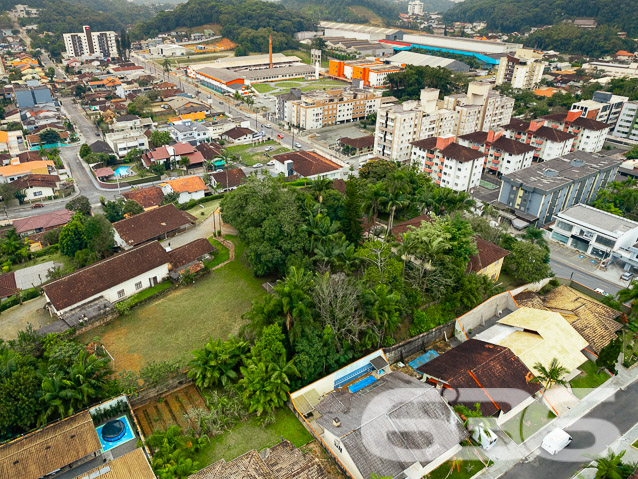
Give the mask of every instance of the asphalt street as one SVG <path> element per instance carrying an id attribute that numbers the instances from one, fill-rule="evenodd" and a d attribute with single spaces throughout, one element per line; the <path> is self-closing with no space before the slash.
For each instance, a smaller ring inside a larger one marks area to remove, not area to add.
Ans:
<path id="1" fill-rule="evenodd" d="M 583 270 L 576 269 L 573 265 L 551 256 L 550 261 L 550 266 L 557 277 L 571 279 L 592 289 L 601 288 L 610 294 L 615 295 L 622 287 L 603 278 L 594 275 Z"/>
<path id="2" fill-rule="evenodd" d="M 623 391 L 619 391 L 608 400 L 600 404 L 565 430 L 573 437 L 573 442 L 566 448 L 552 457 L 543 450 L 541 454 L 529 462 L 517 465 L 502 477 L 506 479 L 569 479 L 581 468 L 584 463 L 588 463 L 596 456 L 604 452 L 607 446 L 624 434 L 635 425 L 638 417 L 638 383 L 634 383 Z"/>

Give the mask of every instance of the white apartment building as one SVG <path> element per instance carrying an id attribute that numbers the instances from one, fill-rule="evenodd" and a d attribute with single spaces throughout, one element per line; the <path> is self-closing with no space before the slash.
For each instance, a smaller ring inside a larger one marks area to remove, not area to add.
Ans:
<path id="1" fill-rule="evenodd" d="M 83 33 L 67 33 L 63 34 L 66 52 L 69 57 L 73 57 L 86 59 L 91 58 L 109 58 L 118 56 L 116 41 L 117 35 L 114 31 L 92 32 L 89 26 L 83 26 Z"/>
<path id="2" fill-rule="evenodd" d="M 615 127 L 613 131 L 612 135 L 619 138 L 623 138 L 638 142 L 638 102 L 635 101 L 631 102 L 627 102 L 624 104 Z"/>
<path id="3" fill-rule="evenodd" d="M 485 153 L 459 144 L 454 142 L 454 135 L 418 140 L 412 143 L 411 158 L 411 165 L 415 165 L 420 170 L 429 175 L 436 184 L 458 191 L 468 191 L 479 184 L 486 159 Z"/>
<path id="4" fill-rule="evenodd" d="M 130 151 L 134 149 L 139 149 L 145 151 L 149 149 L 148 139 L 142 131 L 138 130 L 129 130 L 125 131 L 107 133 L 105 136 L 105 141 L 120 158 L 124 157 Z"/>
<path id="5" fill-rule="evenodd" d="M 547 126 L 559 129 L 575 136 L 574 144 L 572 149 L 590 152 L 598 152 L 602 150 L 604 143 L 611 128 L 609 124 L 587 118 L 578 110 L 573 110 L 566 113 L 558 114 L 553 114 L 542 117 L 547 122 Z"/>
<path id="6" fill-rule="evenodd" d="M 287 119 L 290 125 L 307 130 L 317 129 L 327 126 L 361 120 L 378 110 L 381 102 L 381 93 L 368 89 L 348 87 L 344 89 L 326 90 L 318 90 L 306 92 L 302 92 L 300 98 L 287 101 L 283 99 L 283 118 Z"/>
<path id="7" fill-rule="evenodd" d="M 519 49 L 515 55 L 508 55 L 500 59 L 500 61 L 496 76 L 496 85 L 509 84 L 514 88 L 519 89 L 531 89 L 540 83 L 546 63 L 541 61 L 542 55 L 536 53 L 531 50 Z"/>
<path id="8" fill-rule="evenodd" d="M 485 171 L 500 176 L 508 174 L 530 166 L 533 161 L 536 149 L 531 145 L 508 138 L 504 135 L 504 131 L 497 132 L 491 131 L 485 132 L 480 131 L 458 137 L 458 143 L 464 146 L 483 152 L 485 155 Z"/>
<path id="9" fill-rule="evenodd" d="M 418 0 L 413 0 L 409 2 L 408 7 L 408 14 L 411 15 L 423 15 L 424 11 L 424 3 Z"/>
<path id="10" fill-rule="evenodd" d="M 592 100 L 584 100 L 573 104 L 570 110 L 579 110 L 583 112 L 582 117 L 610 124 L 613 126 L 616 124 L 622 110 L 623 106 L 629 99 L 628 97 L 616 95 L 608 92 L 600 91 L 595 91 Z"/>
<path id="11" fill-rule="evenodd" d="M 377 114 L 374 151 L 375 155 L 385 159 L 407 163 L 410 159 L 412 142 L 421 139 L 442 136 L 454 135 L 459 116 L 457 112 L 445 109 L 437 109 L 438 89 L 423 89 L 420 101 L 407 101 L 399 105 L 390 105 L 380 108 Z"/>
<path id="12" fill-rule="evenodd" d="M 589 72 L 597 72 L 606 76 L 616 78 L 628 77 L 629 78 L 638 78 L 638 63 L 624 64 L 597 62 L 592 62 L 590 63 L 585 63 L 582 68 Z"/>
<path id="13" fill-rule="evenodd" d="M 517 119 L 513 119 L 509 124 L 504 126 L 506 137 L 518 141 L 531 145 L 535 148 L 534 160 L 539 161 L 547 161 L 567 154 L 572 151 L 575 139 L 575 135 L 565 132 L 558 128 L 553 128 L 545 126 L 546 120 L 542 119 L 529 122 Z"/>

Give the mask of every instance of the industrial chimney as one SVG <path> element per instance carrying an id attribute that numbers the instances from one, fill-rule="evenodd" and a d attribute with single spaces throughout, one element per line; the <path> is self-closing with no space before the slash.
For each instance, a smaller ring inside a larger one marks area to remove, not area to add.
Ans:
<path id="1" fill-rule="evenodd" d="M 272 35 L 269 35 L 269 61 L 270 69 L 274 68 L 273 67 L 272 52 Z"/>

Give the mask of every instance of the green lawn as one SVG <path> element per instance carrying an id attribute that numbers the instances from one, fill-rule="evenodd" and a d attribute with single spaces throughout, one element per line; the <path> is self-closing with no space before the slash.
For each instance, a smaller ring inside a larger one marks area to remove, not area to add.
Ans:
<path id="1" fill-rule="evenodd" d="M 574 395 L 580 399 L 582 399 L 594 389 L 606 382 L 610 377 L 606 372 L 602 371 L 598 373 L 598 368 L 595 363 L 591 361 L 588 361 L 578 369 L 584 373 L 571 380 L 570 383 Z"/>
<path id="2" fill-rule="evenodd" d="M 451 459 L 447 461 L 424 477 L 424 479 L 445 479 L 449 478 L 458 479 L 469 479 L 483 469 L 489 464 L 489 458 L 477 447 L 471 448 L 472 444 L 469 440 L 465 440 L 460 444 L 465 448 Z"/>
<path id="3" fill-rule="evenodd" d="M 250 267 L 243 258 L 244 246 L 237 237 L 227 236 L 235 245 L 236 260 L 198 279 L 193 285 L 177 288 L 155 300 L 132 309 L 130 313 L 111 322 L 87 332 L 79 337 L 81 341 L 87 343 L 98 337 L 115 359 L 115 371 L 126 369 L 137 371 L 151 361 L 159 361 L 188 356 L 190 351 L 202 346 L 210 337 L 224 339 L 231 333 L 236 334 L 244 322 L 241 317 L 251 306 L 253 300 L 267 294 L 261 286 L 262 280 L 254 278 Z"/>
<path id="4" fill-rule="evenodd" d="M 632 445 L 632 447 L 637 448 L 638 448 L 638 440 L 636 440 Z"/>
<path id="5" fill-rule="evenodd" d="M 276 88 L 267 83 L 260 83 L 262 84 L 258 84 L 252 85 L 255 90 L 260 93 L 267 93 L 276 89 Z"/>
<path id="6" fill-rule="evenodd" d="M 520 444 L 526 440 L 557 416 L 550 411 L 541 402 L 535 402 L 529 406 L 514 417 L 506 422 L 501 426 L 502 430 L 508 434 L 516 443 Z"/>
<path id="7" fill-rule="evenodd" d="M 324 89 L 328 89 L 331 87 L 343 87 L 348 85 L 348 83 L 336 80 L 326 79 L 320 79 L 313 82 L 301 88 L 302 91 L 319 90 Z"/>
<path id="8" fill-rule="evenodd" d="M 302 84 L 301 83 L 285 81 L 284 81 L 274 84 L 278 88 L 294 88 L 302 86 Z"/>
<path id="9" fill-rule="evenodd" d="M 170 281 L 165 281 L 150 288 L 148 288 L 132 296 L 126 300 L 121 303 L 117 303 L 130 307 L 152 296 L 170 288 L 171 288 L 172 284 Z"/>
<path id="10" fill-rule="evenodd" d="M 229 259 L 230 251 L 221 243 L 212 237 L 208 238 L 208 239 L 211 244 L 217 249 L 218 253 L 211 261 L 205 263 L 206 267 L 212 268 L 220 264 Z"/>
<path id="11" fill-rule="evenodd" d="M 49 261 L 53 261 L 60 264 L 63 264 L 63 271 L 67 274 L 71 272 L 75 269 L 73 264 L 73 260 L 69 257 L 64 255 L 58 252 L 52 254 L 48 254 L 42 257 L 34 258 L 30 260 L 16 265 L 12 265 L 10 271 L 15 271 L 40 264 L 45 263 Z"/>
<path id="12" fill-rule="evenodd" d="M 246 421 L 237 425 L 232 429 L 219 436 L 212 438 L 211 442 L 201 451 L 196 459 L 199 463 L 199 467 L 202 468 L 221 459 L 229 461 L 253 449 L 260 450 L 274 445 L 280 442 L 282 437 L 290 441 L 297 447 L 305 445 L 313 439 L 301 423 L 288 408 L 277 409 L 275 422 L 265 427 L 260 426 L 257 417 L 252 416 Z"/>
<path id="13" fill-rule="evenodd" d="M 221 200 L 214 200 L 209 202 L 199 204 L 192 208 L 187 210 L 186 211 L 197 219 L 197 223 L 201 222 L 207 218 L 220 206 Z"/>
<path id="14" fill-rule="evenodd" d="M 251 144 L 234 146 L 227 148 L 230 153 L 239 157 L 241 163 L 247 166 L 252 166 L 258 163 L 265 163 L 272 159 L 264 155 L 267 153 L 271 156 L 277 154 L 284 153 L 290 151 L 288 148 L 280 146 L 280 144 L 273 140 L 270 140 L 255 146 Z M 274 149 L 268 152 L 264 152 L 264 148 L 269 145 L 274 147 Z"/>

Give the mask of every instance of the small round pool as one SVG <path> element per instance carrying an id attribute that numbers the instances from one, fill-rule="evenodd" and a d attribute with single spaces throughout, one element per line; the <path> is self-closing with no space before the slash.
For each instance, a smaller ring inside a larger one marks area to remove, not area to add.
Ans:
<path id="1" fill-rule="evenodd" d="M 108 442 L 115 442 L 121 439 L 125 435 L 126 431 L 126 427 L 124 423 L 121 419 L 117 419 L 107 422 L 103 427 L 101 433 L 103 439 Z"/>

